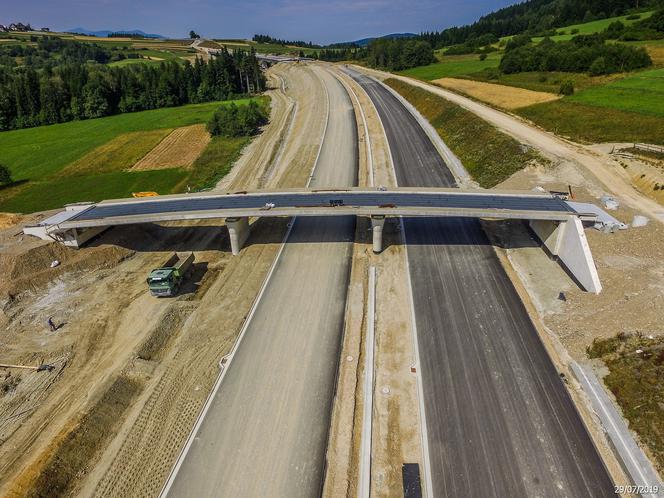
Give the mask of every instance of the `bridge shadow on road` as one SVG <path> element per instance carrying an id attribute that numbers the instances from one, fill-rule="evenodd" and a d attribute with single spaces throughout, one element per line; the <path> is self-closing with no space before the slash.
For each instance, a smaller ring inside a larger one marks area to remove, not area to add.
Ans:
<path id="1" fill-rule="evenodd" d="M 139 252 L 200 251 L 219 251 L 230 252 L 230 243 L 227 229 L 221 220 L 200 220 L 187 222 L 150 223 L 116 226 L 104 232 L 90 241 L 87 246 L 115 245 Z M 511 236 L 512 231 L 522 233 L 525 222 L 518 220 L 478 220 L 466 218 L 450 218 L 416 217 L 403 219 L 409 245 L 494 245 L 502 248 L 539 247 L 539 242 L 532 237 Z M 311 244 L 355 241 L 371 244 L 371 224 L 368 217 L 300 217 L 301 222 L 295 221 L 295 227 L 299 227 L 289 238 L 289 244 Z M 255 220 L 251 225 L 250 235 L 244 246 L 281 243 L 289 226 L 293 222 L 293 218 L 264 217 Z M 399 218 L 388 218 L 383 229 L 383 249 L 401 242 L 402 225 Z M 469 233 L 479 233 L 468 228 L 480 222 L 491 237 L 468 237 Z M 350 235 L 357 220 L 357 239 Z M 320 230 L 319 224 L 329 224 L 330 230 Z"/>

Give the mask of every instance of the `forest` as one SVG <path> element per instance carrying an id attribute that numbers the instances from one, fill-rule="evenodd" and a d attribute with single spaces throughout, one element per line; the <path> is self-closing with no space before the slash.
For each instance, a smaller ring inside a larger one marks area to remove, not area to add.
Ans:
<path id="1" fill-rule="evenodd" d="M 66 43 L 58 54 L 58 64 L 37 68 L 27 64 L 17 67 L 0 66 L 0 130 L 16 129 L 81 119 L 97 118 L 114 114 L 235 98 L 240 95 L 259 92 L 265 89 L 265 80 L 254 53 L 237 50 L 232 54 L 225 50 L 206 63 L 197 58 L 193 64 L 187 61 L 183 64 L 173 61 L 165 61 L 158 65 L 136 64 L 123 67 L 113 67 L 95 62 L 81 62 L 80 58 L 92 55 L 104 60 L 107 55 L 98 54 L 93 45 L 89 53 L 79 46 L 70 55 L 68 51 L 74 47 Z M 52 40 L 47 43 L 59 43 Z"/>

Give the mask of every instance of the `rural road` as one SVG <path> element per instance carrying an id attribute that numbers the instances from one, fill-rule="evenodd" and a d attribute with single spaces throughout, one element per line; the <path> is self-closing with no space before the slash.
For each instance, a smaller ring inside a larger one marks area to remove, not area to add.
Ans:
<path id="1" fill-rule="evenodd" d="M 421 219 L 410 218 L 404 221 L 420 358 L 433 496 L 531 497 L 536 496 L 613 496 L 613 485 L 601 460 L 521 301 L 499 262 L 477 220 L 455 218 Z M 391 93 L 376 81 L 350 70 L 350 75 L 363 86 L 376 106 L 390 144 L 398 186 L 454 186 L 454 178 L 417 121 Z"/>
<path id="2" fill-rule="evenodd" d="M 297 219 L 219 389 L 213 399 L 189 450 L 167 492 L 168 497 L 309 497 L 318 495 L 322 487 L 329 424 L 340 350 L 355 224 L 355 217 L 339 217 L 323 222 L 317 218 Z M 327 89 L 330 109 L 326 131 L 311 186 L 356 186 L 358 171 L 358 143 L 353 108 L 345 89 L 328 71 L 319 66 L 313 66 L 314 72 Z"/>

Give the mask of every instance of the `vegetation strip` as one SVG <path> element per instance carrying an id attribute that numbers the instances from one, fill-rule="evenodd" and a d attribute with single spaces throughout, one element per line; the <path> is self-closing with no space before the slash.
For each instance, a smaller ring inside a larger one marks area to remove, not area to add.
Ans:
<path id="1" fill-rule="evenodd" d="M 614 395 L 622 410 L 624 416 L 629 422 L 630 428 L 636 432 L 652 454 L 659 471 L 664 470 L 664 342 L 661 337 L 646 336 L 638 332 L 634 334 L 620 333 L 613 338 L 596 340 L 587 350 L 589 357 L 601 359 L 609 369 L 609 374 L 604 378 L 604 382 Z"/>

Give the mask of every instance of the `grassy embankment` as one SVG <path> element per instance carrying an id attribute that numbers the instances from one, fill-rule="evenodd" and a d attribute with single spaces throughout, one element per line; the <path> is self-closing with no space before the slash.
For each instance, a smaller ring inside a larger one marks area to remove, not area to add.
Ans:
<path id="1" fill-rule="evenodd" d="M 228 101 L 201 104 L 124 114 L 103 118 L 4 132 L 0 133 L 0 148 L 3 152 L 2 160 L 11 170 L 15 185 L 0 190 L 0 211 L 19 212 L 31 212 L 59 207 L 67 203 L 82 201 L 94 201 L 110 198 L 126 197 L 137 191 L 155 191 L 162 194 L 181 192 L 189 185 L 194 189 L 208 187 L 225 174 L 247 140 L 218 138 L 213 140 L 191 169 L 172 168 L 149 171 L 125 171 L 157 144 L 174 128 L 206 122 L 219 105 L 225 105 Z M 234 100 L 238 104 L 246 104 L 250 99 Z"/>
<path id="2" fill-rule="evenodd" d="M 404 97 L 431 123 L 443 140 L 459 158 L 474 180 L 485 188 L 490 188 L 500 183 L 532 161 L 543 160 L 537 153 L 531 150 L 524 150 L 519 142 L 501 132 L 480 118 L 466 110 L 444 99 L 424 90 L 395 79 L 389 79 L 384 81 Z"/>
<path id="3" fill-rule="evenodd" d="M 583 73 L 537 72 L 510 74 L 497 74 L 496 69 L 502 56 L 502 51 L 491 53 L 485 61 L 480 61 L 478 55 L 446 56 L 440 50 L 437 54 L 441 62 L 404 71 L 399 74 L 427 81 L 443 78 L 462 78 L 550 93 L 557 93 L 563 81 L 570 80 L 574 82 L 575 94 L 556 101 L 523 107 L 513 111 L 545 128 L 580 142 L 614 142 L 631 141 L 664 144 L 664 69 L 658 68 L 664 64 L 664 54 L 660 58 L 659 53 L 664 51 L 664 39 L 641 42 L 627 42 L 636 45 L 645 46 L 653 58 L 655 69 L 633 73 L 594 77 Z M 602 31 L 612 22 L 618 20 L 628 25 L 651 16 L 653 12 L 643 12 L 638 20 L 629 20 L 624 16 L 560 28 L 554 40 L 566 40 L 574 36 L 570 31 L 578 29 L 578 34 L 590 34 Z"/>
<path id="4" fill-rule="evenodd" d="M 596 340 L 588 349 L 588 355 L 592 358 L 602 359 L 608 368 L 610 373 L 603 380 L 615 397 L 629 423 L 630 428 L 636 432 L 652 453 L 661 472 L 664 468 L 664 342 L 663 338 L 649 339 L 641 335 L 618 334 L 615 338 Z"/>

